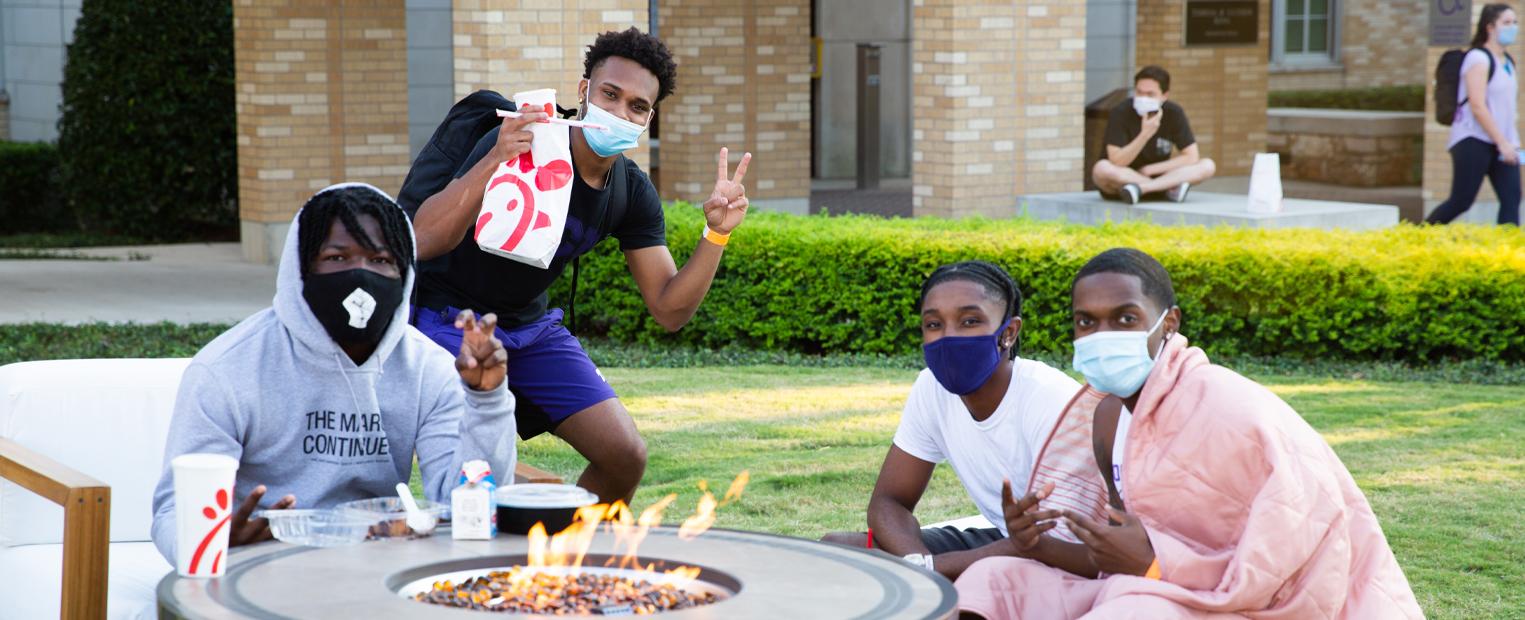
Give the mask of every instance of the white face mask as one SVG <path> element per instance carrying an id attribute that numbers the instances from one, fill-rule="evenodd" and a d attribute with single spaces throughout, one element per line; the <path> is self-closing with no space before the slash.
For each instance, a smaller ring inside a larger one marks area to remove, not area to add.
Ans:
<path id="1" fill-rule="evenodd" d="M 1147 97 L 1134 97 L 1132 102 L 1135 110 L 1141 117 L 1146 116 L 1151 113 L 1160 111 L 1162 107 L 1162 102 L 1158 99 Z"/>

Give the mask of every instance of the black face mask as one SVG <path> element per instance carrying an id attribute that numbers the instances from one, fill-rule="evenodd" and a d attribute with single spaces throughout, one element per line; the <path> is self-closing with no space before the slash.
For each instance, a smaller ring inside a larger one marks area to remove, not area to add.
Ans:
<path id="1" fill-rule="evenodd" d="M 403 298 L 403 278 L 391 278 L 363 268 L 355 268 L 344 271 L 325 274 L 307 274 L 304 278 L 303 297 L 320 323 L 334 340 L 342 345 L 361 346 L 374 346 L 379 343 Z"/>

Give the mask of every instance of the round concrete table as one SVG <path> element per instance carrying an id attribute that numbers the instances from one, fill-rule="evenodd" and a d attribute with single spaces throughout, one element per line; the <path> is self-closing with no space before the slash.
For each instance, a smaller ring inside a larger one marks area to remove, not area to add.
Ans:
<path id="1" fill-rule="evenodd" d="M 186 579 L 172 573 L 158 584 L 160 618 L 287 618 L 402 617 L 426 619 L 487 620 L 499 614 L 435 606 L 403 598 L 397 591 L 407 583 L 439 573 L 506 566 L 521 561 L 527 550 L 527 538 L 503 534 L 491 541 L 454 541 L 445 526 L 430 537 L 416 540 L 383 540 L 336 548 L 306 548 L 273 542 L 235 549 L 230 555 L 226 576 L 216 579 Z M 660 614 L 673 620 L 811 618 L 872 619 L 947 619 L 956 615 L 956 593 L 948 580 L 878 551 L 862 550 L 774 535 L 714 529 L 692 541 L 678 539 L 676 527 L 653 528 L 639 549 L 642 562 L 666 560 L 669 566 L 686 563 L 711 570 L 715 580 L 738 588 L 734 596 L 709 606 Z M 617 555 L 613 536 L 600 531 L 589 553 Z"/>

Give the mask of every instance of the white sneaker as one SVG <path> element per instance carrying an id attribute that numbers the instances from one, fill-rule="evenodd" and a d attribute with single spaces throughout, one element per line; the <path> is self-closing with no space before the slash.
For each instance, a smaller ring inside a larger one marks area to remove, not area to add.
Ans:
<path id="1" fill-rule="evenodd" d="M 1167 198 L 1171 201 L 1177 203 L 1181 203 L 1185 202 L 1190 189 L 1191 184 L 1187 182 L 1183 182 L 1177 187 L 1167 191 Z"/>
<path id="2" fill-rule="evenodd" d="M 1139 203 L 1141 199 L 1141 189 L 1137 184 L 1126 184 L 1120 189 L 1119 194 L 1123 201 L 1131 205 L 1135 205 Z"/>

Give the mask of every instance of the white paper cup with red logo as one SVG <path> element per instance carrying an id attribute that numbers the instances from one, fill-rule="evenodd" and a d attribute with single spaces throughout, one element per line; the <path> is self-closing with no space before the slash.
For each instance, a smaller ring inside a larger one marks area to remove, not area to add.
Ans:
<path id="1" fill-rule="evenodd" d="M 185 577 L 221 577 L 226 570 L 231 516 L 234 509 L 232 493 L 238 462 L 230 456 L 214 454 L 184 454 L 171 461 L 176 506 L 177 532 L 177 565 L 179 575 Z"/>

